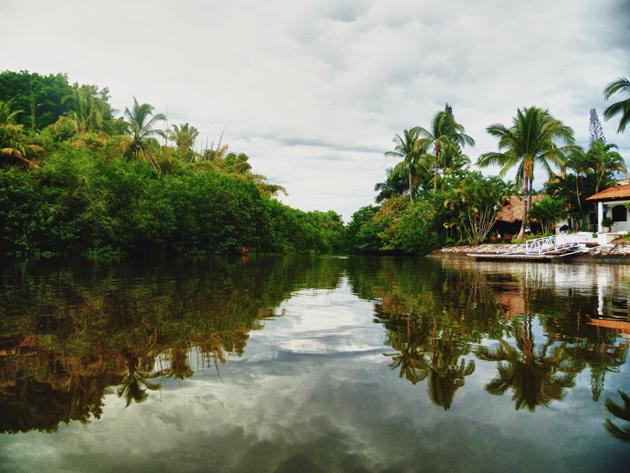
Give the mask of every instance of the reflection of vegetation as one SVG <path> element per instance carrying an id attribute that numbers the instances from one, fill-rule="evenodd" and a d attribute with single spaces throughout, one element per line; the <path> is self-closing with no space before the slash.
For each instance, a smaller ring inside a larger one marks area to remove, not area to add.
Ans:
<path id="1" fill-rule="evenodd" d="M 351 260 L 349 267 L 349 277 L 362 296 L 380 301 L 376 304 L 377 320 L 387 328 L 387 343 L 397 351 L 387 355 L 392 358 L 391 368 L 399 371 L 400 375 L 414 384 L 426 380 L 428 395 L 434 403 L 446 409 L 451 407 L 456 390 L 464 386 L 466 377 L 475 371 L 475 361 L 464 358 L 470 353 L 472 344 L 480 341 L 483 336 L 501 333 L 500 311 L 487 286 L 478 273 L 451 271 L 445 271 L 436 263 L 424 259 L 419 266 L 418 261 L 399 259 L 364 259 Z"/>
<path id="2" fill-rule="evenodd" d="M 612 399 L 608 398 L 605 403 L 608 411 L 616 417 L 623 420 L 630 422 L 630 398 L 624 391 L 618 391 L 619 394 L 623 402 L 623 406 L 615 403 Z M 606 418 L 605 427 L 608 432 L 615 437 L 626 442 L 630 442 L 630 426 L 626 427 L 620 427 L 609 419 Z"/>
<path id="3" fill-rule="evenodd" d="M 153 356 L 149 356 L 157 341 L 158 332 L 156 328 L 153 335 L 142 348 L 126 349 L 123 353 L 127 366 L 127 373 L 123 378 L 122 383 L 117 392 L 119 397 L 124 397 L 127 408 L 134 401 L 137 403 L 143 402 L 148 396 L 147 390 L 158 390 L 159 384 L 153 383 L 148 380 L 155 378 L 159 375 L 152 372 Z"/>
<path id="4" fill-rule="evenodd" d="M 478 266 L 428 259 L 394 258 L 266 258 L 258 256 L 248 259 L 218 259 L 183 265 L 166 262 L 152 267 L 77 267 L 60 270 L 24 264 L 5 267 L 0 273 L 0 432 L 55 430 L 60 422 L 87 422 L 102 415 L 104 394 L 117 393 L 127 405 L 147 400 L 166 378 L 185 380 L 200 366 L 214 367 L 244 353 L 251 330 L 261 329 L 264 321 L 276 313 L 275 308 L 294 291 L 303 288 L 335 289 L 345 271 L 355 295 L 374 302 L 374 319 L 385 327 L 391 369 L 416 386 L 424 386 L 431 401 L 446 410 L 454 406 L 455 396 L 482 361 L 496 362 L 497 372 L 486 391 L 501 395 L 510 391 L 517 409 L 543 407 L 563 398 L 579 371 L 590 374 L 594 401 L 604 389 L 605 373 L 617 371 L 626 361 L 628 346 L 614 330 L 585 323 L 597 309 L 597 296 L 556 287 L 543 265 L 508 271 L 503 267 L 481 271 Z M 610 409 L 616 415 L 623 407 Z"/>
<path id="5" fill-rule="evenodd" d="M 538 406 L 548 406 L 552 401 L 562 399 L 578 373 L 586 369 L 590 371 L 594 401 L 604 388 L 605 373 L 616 371 L 626 361 L 627 345 L 619 341 L 614 330 L 602 330 L 586 323 L 587 316 L 596 310 L 597 300 L 595 295 L 558 293 L 544 267 L 526 272 L 515 271 L 509 272 L 498 266 L 496 271 L 481 271 L 477 265 L 448 260 L 418 260 L 387 258 L 360 258 L 349 261 L 349 276 L 355 290 L 361 297 L 378 300 L 375 307 L 377 318 L 387 329 L 386 343 L 396 350 L 389 354 L 392 369 L 414 384 L 426 381 L 430 400 L 446 409 L 452 405 L 454 394 L 475 370 L 474 360 L 466 358 L 472 352 L 480 360 L 497 362 L 497 375 L 487 387 L 489 393 L 501 395 L 511 390 L 517 410 L 525 407 L 532 412 Z M 545 339 L 536 343 L 532 328 L 534 319 L 541 324 Z M 481 341 L 493 339 L 500 342 L 495 348 Z"/>
<path id="6" fill-rule="evenodd" d="M 186 379 L 194 374 L 189 362 L 189 353 L 193 350 L 204 367 L 224 363 L 229 355 L 243 355 L 250 331 L 260 329 L 264 320 L 274 315 L 274 308 L 295 290 L 303 287 L 334 288 L 338 284 L 344 260 L 335 258 L 256 258 L 249 259 L 217 259 L 184 266 L 165 264 L 151 268 L 128 266 L 120 269 L 84 268 L 52 270 L 39 266 L 17 265 L 0 272 L 0 426 L 0 432 L 19 432 L 33 429 L 52 431 L 62 422 L 78 421 L 85 422 L 102 415 L 103 395 L 114 390 L 128 405 L 146 400 L 165 378 Z"/>
<path id="7" fill-rule="evenodd" d="M 574 365 L 573 360 L 568 359 L 568 352 L 561 348 L 553 347 L 551 338 L 540 346 L 536 348 L 531 325 L 531 318 L 527 317 L 521 322 L 515 319 L 514 326 L 514 336 L 516 340 L 516 347 L 511 345 L 506 340 L 501 340 L 498 349 L 491 349 L 485 346 L 478 347 L 475 351 L 476 356 L 481 360 L 498 362 L 498 376 L 485 387 L 488 392 L 495 395 L 502 395 L 510 388 L 513 392 L 513 399 L 516 405 L 516 410 L 526 406 L 531 412 L 539 405 L 548 406 L 552 400 L 561 400 L 564 396 L 564 389 L 574 385 L 574 378 L 578 371 Z"/>

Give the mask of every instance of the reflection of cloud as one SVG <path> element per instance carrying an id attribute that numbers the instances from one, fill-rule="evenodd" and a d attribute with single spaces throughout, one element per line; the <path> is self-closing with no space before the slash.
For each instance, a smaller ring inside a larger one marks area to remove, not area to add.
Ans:
<path id="1" fill-rule="evenodd" d="M 108 471 L 150 472 L 157 471 L 202 472 L 389 472 L 446 471 L 576 471 L 588 464 L 608 465 L 610 472 L 620 468 L 624 452 L 606 444 L 607 437 L 592 436 L 593 428 L 601 429 L 601 414 L 592 405 L 586 377 L 564 400 L 534 414 L 515 412 L 510 396 L 492 397 L 482 389 L 495 373 L 494 363 L 478 362 L 478 368 L 458 394 L 452 409 L 447 412 L 429 402 L 424 383 L 414 386 L 390 371 L 388 358 L 374 353 L 385 351 L 383 326 L 372 323 L 371 303 L 356 300 L 344 282 L 337 291 L 300 291 L 282 306 L 287 315 L 266 321 L 264 330 L 253 332 L 244 357 L 221 366 L 222 381 L 216 377 L 213 369 L 200 370 L 192 380 L 167 380 L 164 389 L 143 404 L 124 409 L 124 402 L 115 396 L 107 396 L 104 417 L 84 428 L 74 423 L 51 435 L 33 433 L 0 438 L 0 459 L 9 471 L 103 472 Z M 319 326 L 325 335 L 321 338 L 314 337 Z"/>

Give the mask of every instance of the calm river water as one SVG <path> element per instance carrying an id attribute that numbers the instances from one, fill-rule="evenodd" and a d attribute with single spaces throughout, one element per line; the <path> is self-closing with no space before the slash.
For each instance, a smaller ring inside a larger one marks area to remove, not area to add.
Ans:
<path id="1" fill-rule="evenodd" d="M 474 472 L 624 472 L 630 463 L 630 265 L 600 264 L 477 263 L 463 258 L 409 258 L 261 257 L 143 265 L 5 265 L 0 271 L 0 471 L 21 472 Z"/>

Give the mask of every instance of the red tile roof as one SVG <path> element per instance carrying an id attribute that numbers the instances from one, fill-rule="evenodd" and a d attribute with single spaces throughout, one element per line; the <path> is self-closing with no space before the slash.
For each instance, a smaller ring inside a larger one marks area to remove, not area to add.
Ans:
<path id="1" fill-rule="evenodd" d="M 602 200 L 624 198 L 630 198 L 630 184 L 626 184 L 609 188 L 587 198 L 586 200 L 594 201 L 598 200 Z"/>

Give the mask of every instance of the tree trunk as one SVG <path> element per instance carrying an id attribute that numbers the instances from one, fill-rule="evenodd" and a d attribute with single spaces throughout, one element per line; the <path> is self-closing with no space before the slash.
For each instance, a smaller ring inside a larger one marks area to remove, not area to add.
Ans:
<path id="1" fill-rule="evenodd" d="M 524 238 L 525 229 L 527 225 L 528 221 L 529 203 L 529 173 L 526 168 L 524 178 L 524 210 L 522 223 L 521 228 L 517 237 L 519 240 Z"/>
<path id="2" fill-rule="evenodd" d="M 436 150 L 435 164 L 434 173 L 434 192 L 437 192 L 438 188 L 438 154 Z"/>
<path id="3" fill-rule="evenodd" d="M 412 178 L 411 171 L 409 168 L 408 173 L 409 189 L 409 193 L 411 202 L 413 202 L 413 193 Z"/>
<path id="4" fill-rule="evenodd" d="M 438 188 L 438 172 L 439 158 L 441 146 L 440 145 L 438 141 L 435 146 L 435 156 L 434 177 L 434 192 L 437 192 Z"/>

